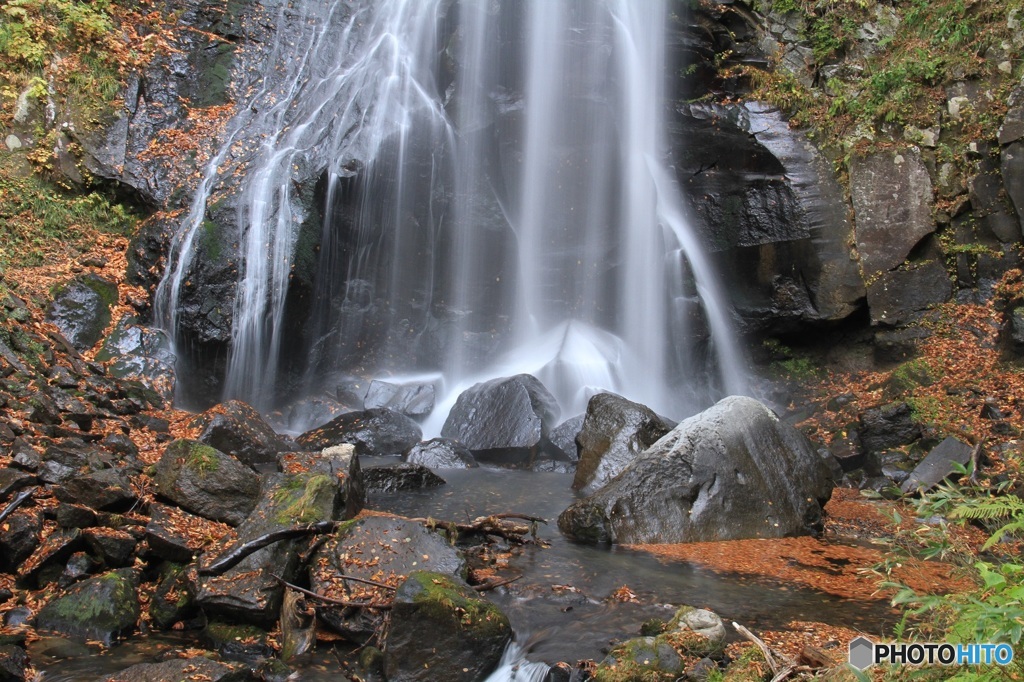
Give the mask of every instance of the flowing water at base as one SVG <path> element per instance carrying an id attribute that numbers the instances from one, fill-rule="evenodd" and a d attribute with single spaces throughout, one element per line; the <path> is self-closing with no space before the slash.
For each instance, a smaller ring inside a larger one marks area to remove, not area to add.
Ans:
<path id="1" fill-rule="evenodd" d="M 477 468 L 439 471 L 448 484 L 434 489 L 387 495 L 371 494 L 367 508 L 411 516 L 463 521 L 490 514 L 516 512 L 549 520 L 538 527 L 538 536 L 547 546 L 527 546 L 512 560 L 505 576 L 521 574 L 521 579 L 487 594 L 508 614 L 517 638 L 491 682 L 531 682 L 542 679 L 545 664 L 603 658 L 611 642 L 637 636 L 642 623 L 653 618 L 669 619 L 679 605 L 686 604 L 712 609 L 728 623 L 735 620 L 755 632 L 785 628 L 790 621 L 814 621 L 860 629 L 868 633 L 884 632 L 894 618 L 884 603 L 848 600 L 768 578 L 718 572 L 680 561 L 662 560 L 630 548 L 584 545 L 568 541 L 557 531 L 556 516 L 576 498 L 571 489 L 572 475 Z M 188 635 L 162 634 L 132 640 L 101 655 L 80 649 L 68 660 L 33 656 L 48 682 L 96 679 L 142 661 L 151 660 L 170 649 L 195 645 Z M 295 661 L 299 681 L 337 680 L 343 669 L 341 661 L 348 649 L 324 647 Z M 618 601 L 613 595 L 624 585 L 635 595 L 635 601 Z M 363 459 L 364 468 L 395 462 L 394 458 Z"/>

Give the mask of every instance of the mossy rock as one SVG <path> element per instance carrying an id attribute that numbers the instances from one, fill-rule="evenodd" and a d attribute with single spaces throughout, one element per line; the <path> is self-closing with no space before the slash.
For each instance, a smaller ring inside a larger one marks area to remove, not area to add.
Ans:
<path id="1" fill-rule="evenodd" d="M 201 638 L 207 647 L 218 652 L 222 656 L 230 660 L 247 660 L 265 657 L 272 655 L 273 651 L 268 642 L 269 632 L 252 625 L 227 623 L 215 621 L 210 621 L 201 633 Z"/>
<path id="2" fill-rule="evenodd" d="M 664 635 L 656 637 L 641 637 L 628 640 L 616 646 L 598 666 L 592 678 L 598 682 L 667 682 L 675 680 L 683 673 L 684 661 L 677 651 Z"/>
<path id="3" fill-rule="evenodd" d="M 253 509 L 258 499 L 260 484 L 259 476 L 251 469 L 234 458 L 207 445 L 194 441 L 179 439 L 169 444 L 156 467 L 154 478 L 159 494 L 191 512 L 210 519 L 236 525 L 240 524 Z"/>
<path id="4" fill-rule="evenodd" d="M 117 639 L 130 633 L 135 627 L 140 615 L 140 605 L 138 594 L 139 579 L 136 570 L 126 568 L 112 571 L 76 584 L 64 594 L 50 601 L 38 614 L 36 627 L 40 630 L 57 632 L 72 639 L 101 641 L 108 646 Z"/>
<path id="5" fill-rule="evenodd" d="M 513 633 L 507 617 L 496 606 L 477 595 L 469 586 L 443 574 L 423 571 L 412 572 L 396 592 L 384 657 L 385 674 L 389 682 L 444 680 L 471 682 L 485 678 L 497 665 Z"/>
<path id="6" fill-rule="evenodd" d="M 194 595 L 194 587 L 183 565 L 168 562 L 162 569 L 158 584 L 149 605 L 150 620 L 156 628 L 167 629 L 180 622 L 187 622 L 199 616 L 199 608 Z"/>
<path id="7" fill-rule="evenodd" d="M 726 645 L 726 629 L 720 617 L 708 610 L 695 608 L 691 606 L 681 606 L 666 628 L 666 638 L 681 654 L 703 658 L 716 658 L 721 656 Z"/>
<path id="8" fill-rule="evenodd" d="M 118 291 L 116 283 L 90 273 L 80 276 L 60 286 L 54 291 L 52 300 L 46 311 L 46 319 L 54 323 L 61 332 L 76 349 L 83 351 L 95 345 L 102 337 L 104 331 L 111 321 L 111 307 L 118 301 Z"/>

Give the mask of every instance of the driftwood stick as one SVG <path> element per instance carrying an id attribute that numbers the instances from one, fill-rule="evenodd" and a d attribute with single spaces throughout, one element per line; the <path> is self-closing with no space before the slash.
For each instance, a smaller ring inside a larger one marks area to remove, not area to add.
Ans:
<path id="1" fill-rule="evenodd" d="M 789 665 L 783 669 L 779 672 L 772 678 L 771 682 L 781 682 L 792 675 L 796 669 L 794 665 Z"/>
<path id="2" fill-rule="evenodd" d="M 473 586 L 473 589 L 478 592 L 485 592 L 514 582 L 519 580 L 524 576 L 519 575 L 509 578 L 485 583 Z"/>
<path id="3" fill-rule="evenodd" d="M 774 676 L 778 676 L 781 671 L 779 666 L 767 645 L 759 638 L 746 628 L 733 621 L 733 627 L 744 637 L 755 644 L 760 649 L 766 660 Z"/>
<path id="4" fill-rule="evenodd" d="M 225 572 L 253 553 L 271 544 L 288 539 L 292 539 L 309 535 L 333 532 L 338 527 L 338 523 L 333 521 L 326 521 L 312 524 L 287 528 L 268 533 L 240 545 L 222 555 L 209 565 L 199 567 L 197 572 L 201 575 L 219 575 Z"/>
<path id="5" fill-rule="evenodd" d="M 348 575 L 340 575 L 336 577 L 344 580 L 348 580 L 365 584 L 392 591 L 398 590 L 397 588 L 383 583 Z"/>
<path id="6" fill-rule="evenodd" d="M 981 437 L 972 449 L 970 457 L 971 467 L 971 472 L 969 480 L 972 483 L 977 483 L 980 465 L 980 461 L 986 437 Z"/>
<path id="7" fill-rule="evenodd" d="M 14 498 L 0 514 L 0 523 L 4 520 L 35 492 L 36 488 L 35 485 L 22 491 Z"/>
<path id="8" fill-rule="evenodd" d="M 309 597 L 331 605 L 346 607 L 352 607 L 382 609 L 388 609 L 392 608 L 392 604 L 380 603 L 362 603 L 336 599 L 324 596 L 311 591 L 288 582 L 276 574 L 269 574 L 286 587 Z"/>

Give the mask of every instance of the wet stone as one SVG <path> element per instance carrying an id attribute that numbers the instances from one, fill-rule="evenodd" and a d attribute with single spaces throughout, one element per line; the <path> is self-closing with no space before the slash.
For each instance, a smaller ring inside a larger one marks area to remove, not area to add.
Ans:
<path id="1" fill-rule="evenodd" d="M 20 564 L 35 552 L 40 543 L 40 535 L 43 525 L 42 515 L 37 509 L 19 509 L 8 516 L 0 528 L 0 571 L 11 572 L 17 569 Z"/>
<path id="2" fill-rule="evenodd" d="M 93 555 L 109 568 L 120 568 L 131 565 L 137 543 L 136 537 L 125 531 L 107 528 L 90 528 L 83 531 L 83 536 L 88 547 Z"/>
<path id="3" fill-rule="evenodd" d="M 417 490 L 445 485 L 446 481 L 426 467 L 422 465 L 407 463 L 397 464 L 363 469 L 363 478 L 367 492 L 386 493 L 393 493 L 403 491 Z"/>

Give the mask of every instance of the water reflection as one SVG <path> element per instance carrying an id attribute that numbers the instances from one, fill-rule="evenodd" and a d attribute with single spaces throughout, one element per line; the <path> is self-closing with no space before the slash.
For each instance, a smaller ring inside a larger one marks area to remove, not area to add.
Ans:
<path id="1" fill-rule="evenodd" d="M 894 618 L 884 603 L 849 600 L 763 577 L 715 571 L 681 561 L 655 557 L 638 550 L 573 543 L 561 536 L 556 525 L 557 516 L 576 498 L 571 490 L 572 474 L 479 469 L 439 471 L 449 484 L 440 488 L 390 495 L 371 495 L 368 507 L 405 515 L 462 521 L 493 513 L 516 512 L 547 518 L 549 523 L 538 528 L 538 536 L 548 547 L 527 546 L 510 563 L 510 572 L 522 573 L 523 578 L 490 596 L 507 612 L 530 657 L 550 663 L 602 657 L 610 641 L 636 635 L 645 619 L 671 617 L 674 605 L 687 604 L 712 609 L 727 621 L 736 620 L 753 630 L 782 629 L 792 620 L 825 622 L 879 634 L 887 629 Z M 639 603 L 615 601 L 612 593 L 626 585 Z M 364 466 L 374 466 L 384 461 L 364 461 Z"/>

